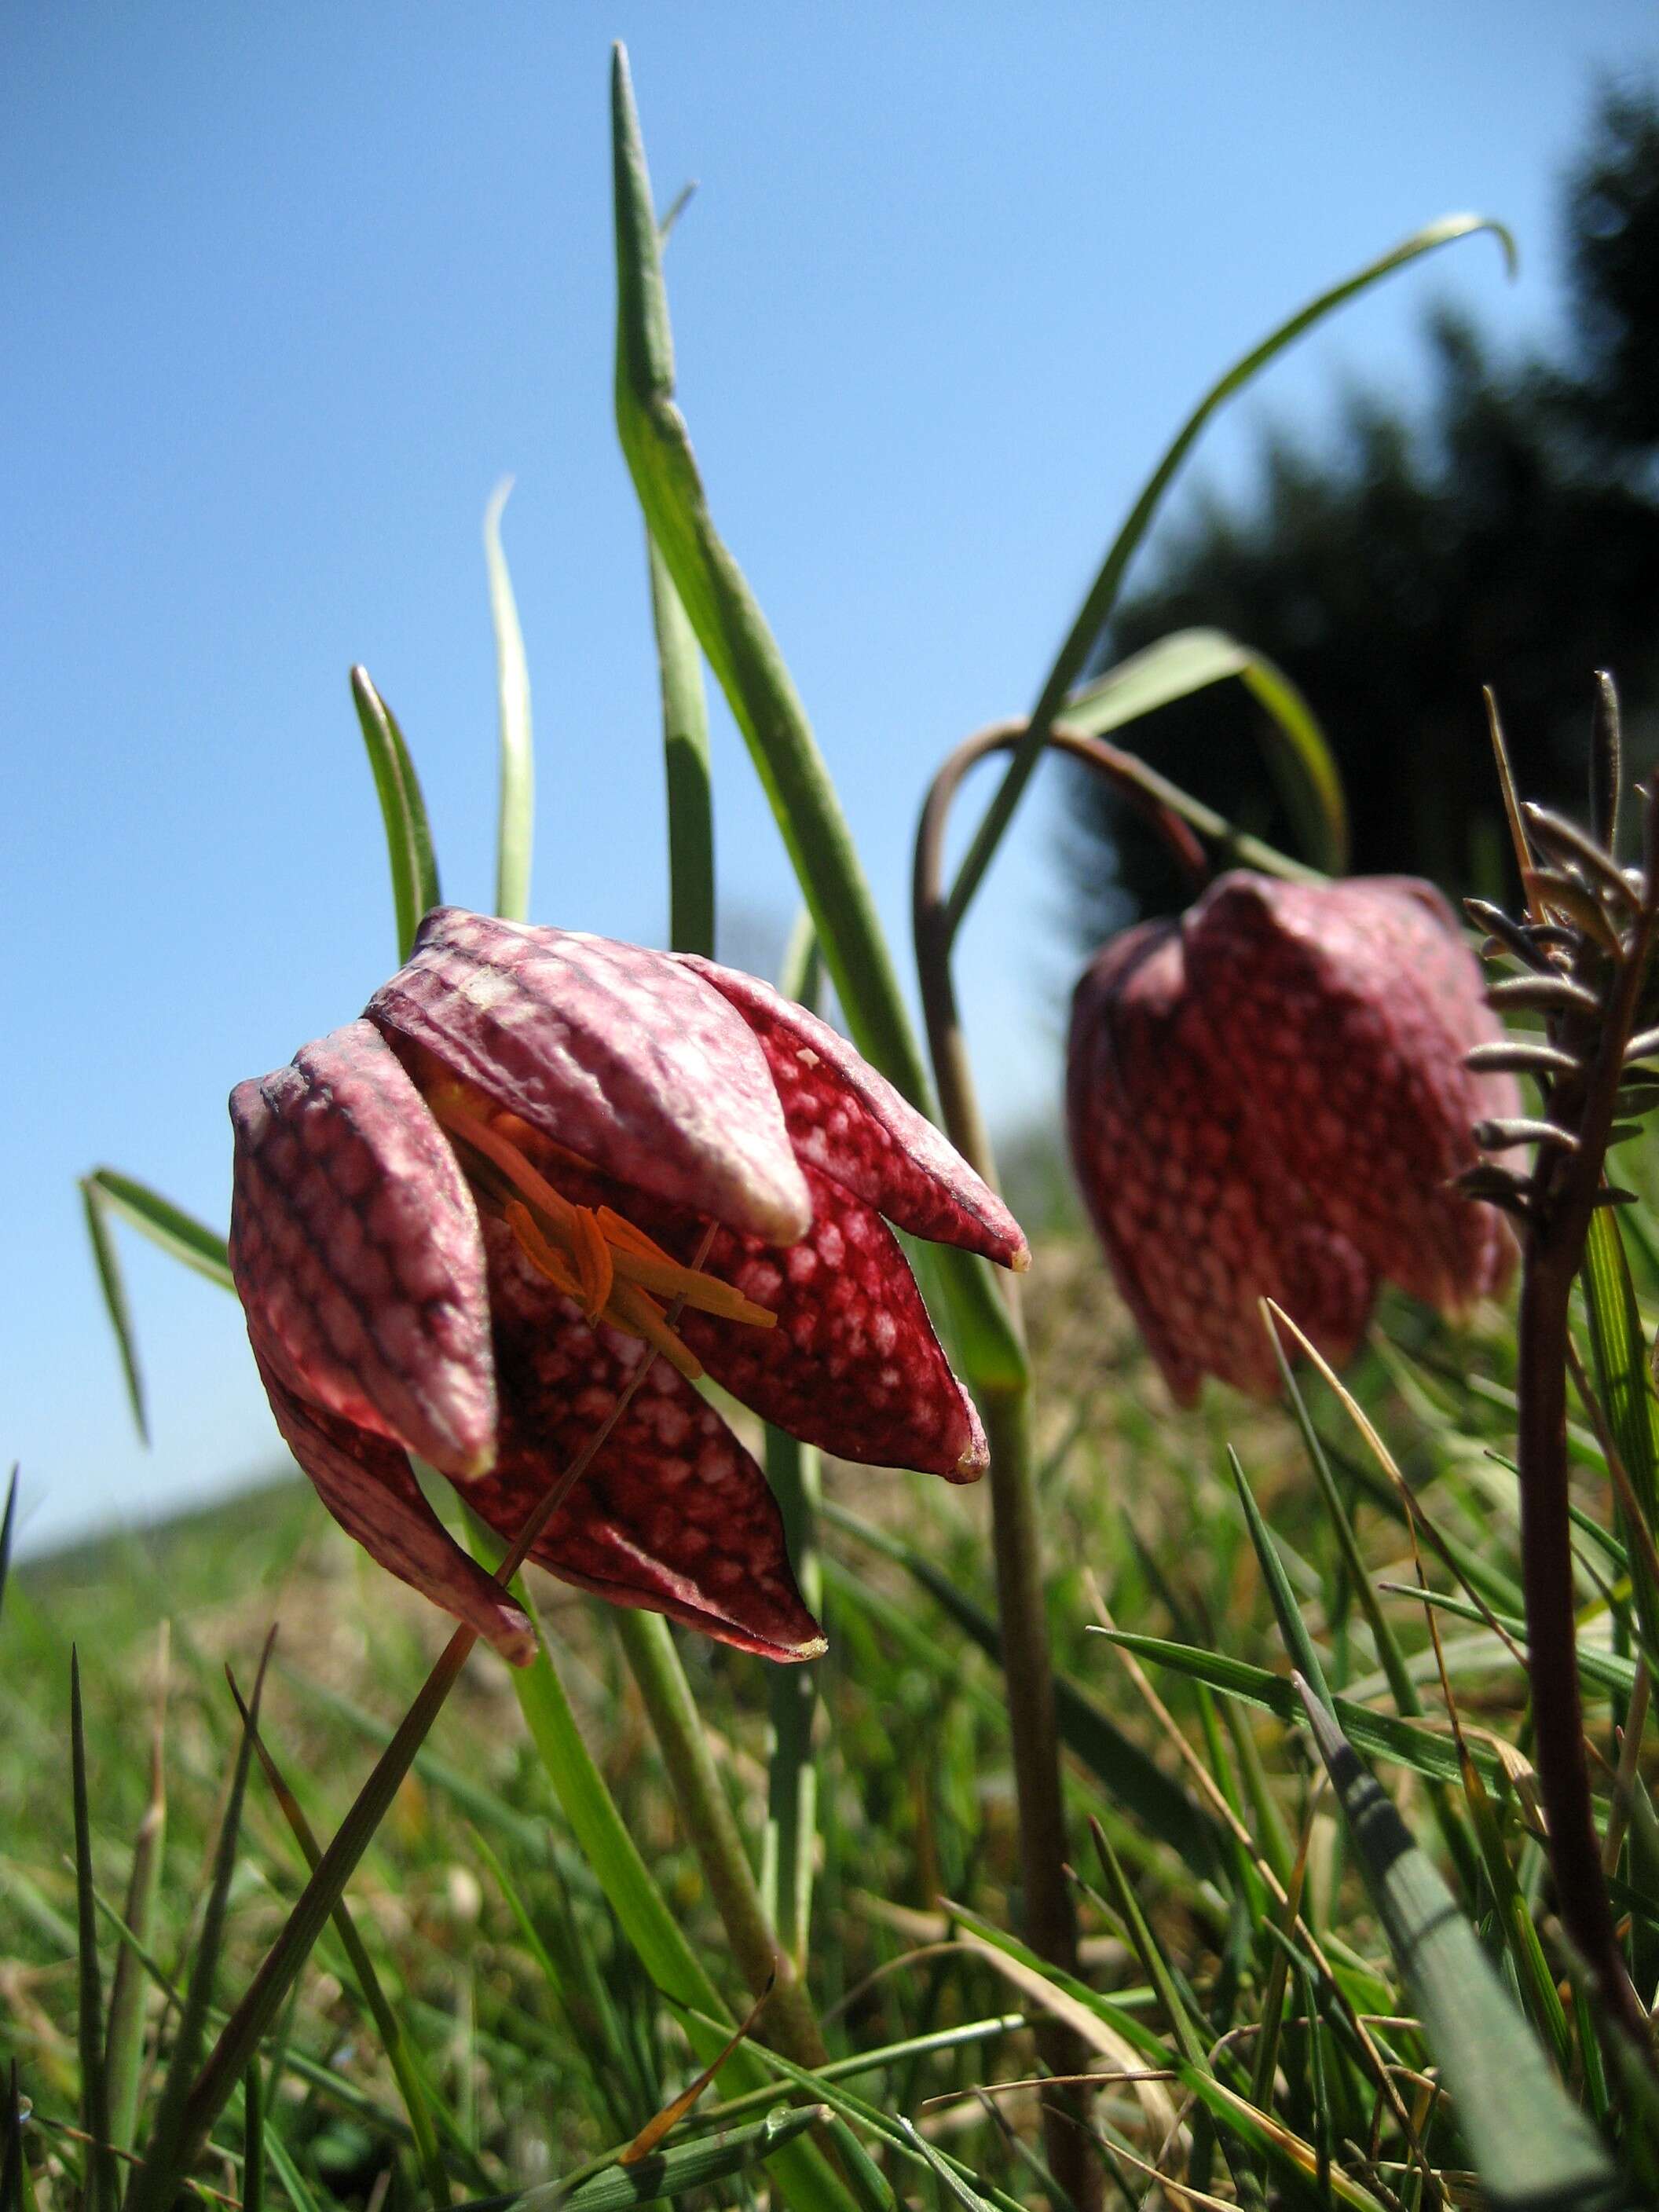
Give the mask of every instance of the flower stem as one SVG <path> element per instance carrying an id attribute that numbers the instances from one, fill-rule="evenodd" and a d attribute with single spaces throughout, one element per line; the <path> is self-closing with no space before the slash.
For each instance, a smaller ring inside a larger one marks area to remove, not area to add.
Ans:
<path id="1" fill-rule="evenodd" d="M 758 1886 L 710 1752 L 708 1739 L 667 1622 L 658 1613 L 619 1609 L 616 1623 L 626 1656 L 647 1710 L 681 1815 L 726 1932 L 737 1965 L 756 1996 L 773 1989 L 763 2018 L 768 2039 L 798 2063 L 812 2069 L 825 2063 L 828 2056 L 810 2000 L 788 1953 L 781 1945 L 765 1911 Z"/>
<path id="2" fill-rule="evenodd" d="M 1068 1974 L 1078 1969 L 1077 1927 L 1071 1889 L 1032 1441 L 1032 1404 L 1028 1368 L 1017 1383 L 989 1389 L 969 1367 L 990 1446 L 993 1534 L 1004 1686 L 1011 1724 L 1026 1932 L 1035 1951 Z M 967 769 L 986 753 L 1016 743 L 1018 726 L 1000 726 L 968 741 L 941 769 L 923 809 L 915 850 L 914 924 L 918 971 L 945 1129 L 960 1152 L 989 1182 L 995 1170 L 957 1010 L 951 967 L 951 924 L 942 884 L 944 834 L 951 800 Z M 1057 2188 L 1083 2212 L 1101 2203 L 1103 2181 L 1081 2112 L 1044 2100 L 1045 2150 Z M 1057 2076 L 1076 2076 L 1085 2069 L 1088 2055 L 1074 2032 L 1055 2021 L 1037 2030 L 1043 2063 Z M 1017 1283 L 1011 1277 L 1002 1285 L 1015 1333 L 1023 1345 Z"/>

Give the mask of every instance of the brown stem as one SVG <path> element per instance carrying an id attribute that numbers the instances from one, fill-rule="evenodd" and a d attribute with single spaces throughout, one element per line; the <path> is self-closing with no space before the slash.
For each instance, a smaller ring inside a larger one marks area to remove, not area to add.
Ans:
<path id="1" fill-rule="evenodd" d="M 1648 2024 L 1623 1963 L 1595 1826 L 1576 1655 L 1576 1601 L 1572 1573 L 1566 1445 L 1565 1346 L 1572 1271 L 1542 1253 L 1529 1252 L 1522 1280 L 1518 1326 L 1519 1464 L 1522 1561 L 1537 1773 L 1549 1831 L 1550 1854 L 1562 1924 L 1595 1980 L 1602 2002 L 1639 2050 L 1648 2048 Z"/>

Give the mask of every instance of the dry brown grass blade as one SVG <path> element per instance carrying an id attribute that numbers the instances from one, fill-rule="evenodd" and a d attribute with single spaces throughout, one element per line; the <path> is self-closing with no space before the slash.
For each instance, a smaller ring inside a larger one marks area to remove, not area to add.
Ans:
<path id="1" fill-rule="evenodd" d="M 757 1998 L 721 2051 L 681 2093 L 647 2123 L 620 2155 L 617 2163 L 624 2166 L 640 2162 L 652 2154 L 674 2126 L 693 2108 L 735 2051 L 752 2032 L 776 1984 L 775 1976 Z"/>

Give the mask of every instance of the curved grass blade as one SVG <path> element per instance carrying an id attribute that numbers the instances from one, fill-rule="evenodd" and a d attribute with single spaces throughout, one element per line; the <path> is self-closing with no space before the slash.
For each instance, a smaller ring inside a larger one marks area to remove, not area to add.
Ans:
<path id="1" fill-rule="evenodd" d="M 1316 716 L 1292 679 L 1267 658 L 1218 629 L 1191 628 L 1171 634 L 1121 662 L 1065 702 L 1059 720 L 1085 734 L 1101 737 L 1221 681 L 1237 679 L 1267 715 L 1266 758 L 1305 854 L 1321 871 L 1340 875 L 1348 865 L 1349 823 L 1341 780 Z"/>
<path id="2" fill-rule="evenodd" d="M 1223 1863 L 1222 1843 L 1214 1825 L 1179 1785 L 1070 1678 L 1058 1674 L 1054 1680 L 1058 1729 L 1066 1747 L 1094 1773 L 1112 1797 L 1140 1820 L 1195 1874 L 1213 1875 Z M 824 1520 L 905 1569 L 995 1664 L 1000 1665 L 1001 1644 L 997 1625 L 929 1560 L 899 1539 L 870 1526 L 830 1501 L 823 1502 Z"/>
<path id="3" fill-rule="evenodd" d="M 225 1238 L 145 1184 L 107 1167 L 100 1166 L 84 1182 L 94 1188 L 98 1204 L 114 1212 L 173 1258 L 226 1290 L 233 1287 Z"/>
<path id="4" fill-rule="evenodd" d="M 1611 2160 L 1587 2120 L 1567 2096 L 1436 1869 L 1320 1701 L 1304 1688 L 1304 1709 L 1358 1851 L 1371 1895 L 1452 2095 L 1457 2123 L 1479 2170 L 1489 2203 L 1502 2212 L 1611 2212 L 1626 2200 Z"/>
<path id="5" fill-rule="evenodd" d="M 351 690 L 381 807 L 392 878 L 399 963 L 407 960 L 420 919 L 440 898 L 439 878 L 423 797 L 405 741 L 396 720 L 379 694 L 366 669 L 358 665 L 350 672 Z"/>
<path id="6" fill-rule="evenodd" d="M 222 2098 L 198 2133 L 191 2122 L 191 2081 L 200 2057 L 223 1939 L 228 1893 L 237 1860 L 243 1802 L 271 1640 L 268 1637 L 251 1700 L 249 1725 L 243 1729 L 221 1827 L 211 1884 L 168 2066 L 143 2160 L 127 2191 L 123 2212 L 167 2212 L 224 2102 Z M 254 2055 L 252 2045 L 242 2056 L 234 2081 Z"/>
<path id="7" fill-rule="evenodd" d="M 951 931 L 958 928 L 1023 793 L 1054 720 L 1063 715 L 1065 700 L 1115 607 L 1125 571 L 1190 450 L 1212 417 L 1289 346 L 1348 301 L 1426 253 L 1468 236 L 1489 231 L 1501 242 L 1511 272 L 1516 260 L 1514 241 L 1501 223 L 1465 213 L 1429 224 L 1306 304 L 1233 364 L 1200 399 L 1152 473 L 1112 544 L 1041 690 L 1026 734 L 1015 751 L 959 870 L 948 902 Z"/>
<path id="8" fill-rule="evenodd" d="M 88 2212 L 115 2212 L 117 2196 L 115 2159 L 111 2145 L 106 2073 L 105 2068 L 105 2023 L 97 1939 L 98 1929 L 91 1851 L 85 1736 L 78 1651 L 70 1647 L 71 1747 L 78 1975 L 78 2026 L 82 2124 L 87 2136 L 85 2202 Z"/>
<path id="9" fill-rule="evenodd" d="M 86 1224 L 107 1313 L 117 1342 L 135 1423 L 142 1440 L 148 1445 L 149 1438 L 143 1377 L 118 1254 L 110 1232 L 108 1216 L 113 1213 L 137 1229 L 167 1254 L 226 1290 L 234 1288 L 224 1239 L 146 1185 L 101 1165 L 80 1181 Z"/>
<path id="10" fill-rule="evenodd" d="M 147 1447 L 150 1442 L 144 1389 L 131 1312 L 118 1253 L 106 1218 L 105 1200 L 93 1176 L 79 1178 L 86 1225 L 106 1312 L 116 1339 L 133 1420 L 141 1440 Z"/>
<path id="11" fill-rule="evenodd" d="M 483 533 L 496 654 L 500 736 L 500 778 L 495 913 L 520 922 L 529 918 L 534 819 L 534 763 L 530 683 L 523 639 L 510 576 L 501 539 L 499 523 L 514 481 L 508 477 L 495 487 L 486 508 Z"/>
<path id="12" fill-rule="evenodd" d="M 714 527 L 684 418 L 675 402 L 673 356 L 657 221 L 624 48 L 613 48 L 612 118 L 618 301 L 615 404 L 618 434 L 650 533 L 745 740 L 811 911 L 833 981 L 857 1046 L 921 1111 L 932 1112 L 931 1087 L 848 824 L 798 692 L 748 582 Z M 942 1291 L 970 1382 L 981 1389 L 1018 1389 L 1026 1379 L 1025 1352 L 986 1263 L 947 1248 L 929 1248 L 928 1273 Z"/>

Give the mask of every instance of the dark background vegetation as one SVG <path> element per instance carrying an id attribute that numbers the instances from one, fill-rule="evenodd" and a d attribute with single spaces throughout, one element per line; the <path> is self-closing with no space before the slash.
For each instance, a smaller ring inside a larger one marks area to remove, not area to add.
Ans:
<path id="1" fill-rule="evenodd" d="M 1427 406 L 1357 388 L 1346 398 L 1340 438 L 1310 445 L 1281 428 L 1266 440 L 1259 494 L 1243 504 L 1209 499 L 1154 544 L 1152 580 L 1123 605 L 1102 647 L 1099 668 L 1188 625 L 1218 626 L 1277 661 L 1303 689 L 1333 745 L 1352 806 L 1354 871 L 1421 872 L 1456 896 L 1501 884 L 1504 844 L 1480 690 L 1493 686 L 1522 790 L 1577 811 L 1594 668 L 1611 668 L 1622 689 L 1629 751 L 1642 768 L 1659 751 L 1659 99 L 1649 89 L 1602 91 L 1561 193 L 1567 337 L 1559 349 L 1499 360 L 1469 321 L 1443 311 L 1430 320 Z M 1255 705 L 1239 685 L 1220 684 L 1135 726 L 1135 749 L 1235 820 L 1294 850 L 1292 830 L 1264 788 Z M 1099 781 L 1070 769 L 1066 844 L 1081 940 L 1091 944 L 1139 914 L 1176 910 L 1185 900 L 1164 853 Z"/>

